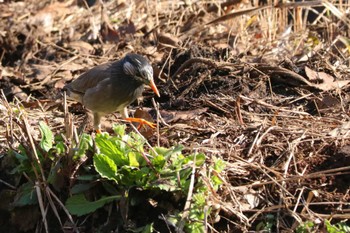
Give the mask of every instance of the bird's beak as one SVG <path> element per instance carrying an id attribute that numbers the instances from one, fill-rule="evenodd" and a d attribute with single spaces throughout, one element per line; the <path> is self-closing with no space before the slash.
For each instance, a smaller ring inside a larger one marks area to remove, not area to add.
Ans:
<path id="1" fill-rule="evenodd" d="M 149 85 L 154 92 L 159 98 L 160 96 L 159 91 L 158 90 L 153 80 L 154 79 L 152 79 L 149 84 Z"/>

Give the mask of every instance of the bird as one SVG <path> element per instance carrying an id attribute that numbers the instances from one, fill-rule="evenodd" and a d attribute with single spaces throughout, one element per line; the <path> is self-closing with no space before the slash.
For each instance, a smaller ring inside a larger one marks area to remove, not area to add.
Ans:
<path id="1" fill-rule="evenodd" d="M 82 104 L 93 113 L 93 118 L 94 128 L 97 133 L 101 133 L 101 118 L 106 115 L 118 111 L 124 119 L 130 122 L 136 122 L 140 123 L 140 127 L 144 124 L 154 128 L 154 124 L 141 118 L 129 118 L 127 107 L 143 94 L 145 84 L 149 86 L 158 97 L 161 97 L 153 79 L 153 68 L 146 58 L 138 54 L 133 53 L 129 53 L 119 60 L 108 62 L 94 67 L 85 72 L 76 79 L 63 87 L 63 91 L 65 91 L 68 98 L 69 99 L 79 102 Z"/>

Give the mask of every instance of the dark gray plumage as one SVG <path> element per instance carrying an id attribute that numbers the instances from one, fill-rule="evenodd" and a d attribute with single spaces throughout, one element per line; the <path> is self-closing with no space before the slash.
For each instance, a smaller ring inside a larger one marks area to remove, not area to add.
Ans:
<path id="1" fill-rule="evenodd" d="M 94 116 L 94 126 L 96 130 L 100 132 L 100 120 L 102 116 L 117 111 L 121 113 L 123 118 L 128 118 L 127 106 L 141 96 L 144 89 L 145 84 L 150 86 L 155 93 L 159 96 L 159 93 L 153 81 L 153 71 L 152 67 L 144 57 L 136 54 L 127 54 L 125 57 L 118 61 L 105 63 L 97 66 L 89 70 L 67 85 L 62 89 L 66 91 L 68 97 L 83 104 L 84 106 L 92 111 Z"/>

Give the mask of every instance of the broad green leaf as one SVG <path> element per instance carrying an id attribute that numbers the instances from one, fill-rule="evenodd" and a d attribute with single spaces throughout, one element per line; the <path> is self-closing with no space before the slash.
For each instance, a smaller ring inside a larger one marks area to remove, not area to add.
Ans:
<path id="1" fill-rule="evenodd" d="M 205 155 L 203 153 L 199 153 L 195 155 L 193 154 L 188 156 L 184 158 L 184 163 L 186 164 L 195 160 L 195 163 L 197 167 L 199 167 L 203 165 L 205 161 Z"/>
<path id="2" fill-rule="evenodd" d="M 53 139 L 54 139 L 52 131 L 50 129 L 45 122 L 41 121 L 39 123 L 39 127 L 41 134 L 42 138 L 40 142 L 40 146 L 43 150 L 47 152 L 52 148 L 53 144 Z"/>
<path id="3" fill-rule="evenodd" d="M 176 156 L 182 153 L 180 152 L 183 150 L 183 146 L 182 145 L 178 145 L 170 148 L 158 147 L 153 148 L 155 149 L 155 151 L 159 154 L 157 155 L 162 155 L 167 158 L 168 157 L 172 156 Z"/>
<path id="4" fill-rule="evenodd" d="M 115 145 L 111 140 L 110 142 L 110 138 L 108 138 L 103 135 L 97 135 L 96 140 L 95 138 L 96 144 L 99 148 L 101 153 L 104 154 L 108 155 L 113 154 L 119 154 L 120 152 L 120 151 Z"/>
<path id="5" fill-rule="evenodd" d="M 157 155 L 159 156 L 154 156 L 153 160 L 152 158 L 152 163 L 155 168 L 161 170 L 159 169 L 163 169 L 166 164 L 166 161 L 164 156 L 162 155 Z"/>
<path id="6" fill-rule="evenodd" d="M 67 200 L 66 205 L 65 205 L 69 212 L 74 215 L 80 216 L 93 212 L 99 208 L 103 207 L 104 205 L 113 201 L 122 198 L 118 195 L 114 196 L 104 197 L 96 201 L 91 202 L 87 200 L 86 199 L 84 195 L 85 194 L 79 194 L 71 197 Z"/>
<path id="7" fill-rule="evenodd" d="M 89 183 L 85 184 L 77 184 L 72 187 L 70 191 L 73 195 L 74 194 L 82 193 L 88 190 L 96 184 L 93 183 Z"/>
<path id="8" fill-rule="evenodd" d="M 116 139 L 111 138 L 106 136 L 107 135 L 98 135 L 95 140 L 96 144 L 100 151 L 100 153 L 106 155 L 116 163 L 116 165 L 120 166 L 128 164 L 128 160 L 126 156 L 127 152 L 126 154 L 125 148 L 122 148 L 121 144 L 125 144 L 123 142 L 119 143 L 117 143 Z"/>
<path id="9" fill-rule="evenodd" d="M 129 166 L 137 168 L 139 167 L 139 163 L 137 159 L 138 155 L 137 157 L 137 153 L 133 152 L 129 152 L 128 154 L 129 162 Z"/>
<path id="10" fill-rule="evenodd" d="M 34 184 L 30 182 L 26 182 L 28 183 L 24 183 L 18 190 L 14 200 L 13 205 L 17 207 L 21 206 L 37 204 L 37 198 L 36 191 L 34 187 Z"/>
<path id="11" fill-rule="evenodd" d="M 117 183 L 116 175 L 117 171 L 117 167 L 113 160 L 106 156 L 102 154 L 96 154 L 93 159 L 94 161 L 94 165 L 96 170 L 101 176 L 102 177 L 112 180 L 116 181 Z"/>
<path id="12" fill-rule="evenodd" d="M 97 175 L 91 174 L 87 174 L 85 175 L 81 175 L 77 176 L 76 180 L 77 178 L 77 180 L 86 181 L 94 181 L 100 177 Z"/>

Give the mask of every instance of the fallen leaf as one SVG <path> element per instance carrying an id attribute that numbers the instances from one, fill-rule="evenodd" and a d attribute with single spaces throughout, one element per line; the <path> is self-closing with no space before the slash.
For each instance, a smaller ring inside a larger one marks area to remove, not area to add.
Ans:
<path id="1" fill-rule="evenodd" d="M 174 35 L 167 33 L 160 33 L 158 36 L 158 42 L 165 46 L 173 48 L 177 48 L 177 47 L 181 46 L 182 43 L 181 40 Z"/>
<path id="2" fill-rule="evenodd" d="M 175 122 L 180 120 L 187 121 L 194 118 L 195 117 L 208 110 L 208 108 L 198 108 L 200 109 L 196 109 L 187 111 L 166 111 L 164 110 L 160 111 L 160 113 L 163 119 L 168 123 Z"/>
<path id="3" fill-rule="evenodd" d="M 334 107 L 339 104 L 340 104 L 340 101 L 336 98 L 330 95 L 325 95 L 321 100 L 316 98 L 317 108 L 321 110 L 324 109 L 328 109 Z"/>
<path id="4" fill-rule="evenodd" d="M 341 136 L 348 135 L 350 130 L 350 122 L 344 122 L 342 125 L 334 129 L 327 134 L 331 136 L 332 137 L 337 137 Z"/>
<path id="5" fill-rule="evenodd" d="M 33 64 L 32 67 L 33 67 L 32 71 L 34 76 L 37 81 L 41 81 L 48 77 L 52 72 L 54 69 L 55 68 L 51 65 L 43 65 Z"/>
<path id="6" fill-rule="evenodd" d="M 327 91 L 343 87 L 350 83 L 350 80 L 342 80 L 336 81 L 334 77 L 324 72 L 318 72 L 311 69 L 306 66 L 305 69 L 306 74 L 310 81 L 317 81 L 320 83 L 314 83 L 311 85 L 321 90 Z"/>
<path id="7" fill-rule="evenodd" d="M 93 53 L 94 51 L 94 47 L 90 44 L 84 41 L 78 40 L 80 41 L 73 41 L 68 44 L 68 47 L 73 49 L 79 51 L 79 55 L 80 54 L 88 55 Z"/>
<path id="8" fill-rule="evenodd" d="M 153 118 L 152 117 L 148 112 L 138 108 L 135 112 L 134 115 L 135 118 L 141 118 L 150 122 L 154 122 Z M 150 127 L 145 125 L 139 129 L 140 133 L 147 139 L 154 135 L 154 129 L 153 129 Z M 138 123 L 134 123 L 134 124 L 137 128 L 139 125 Z"/>

